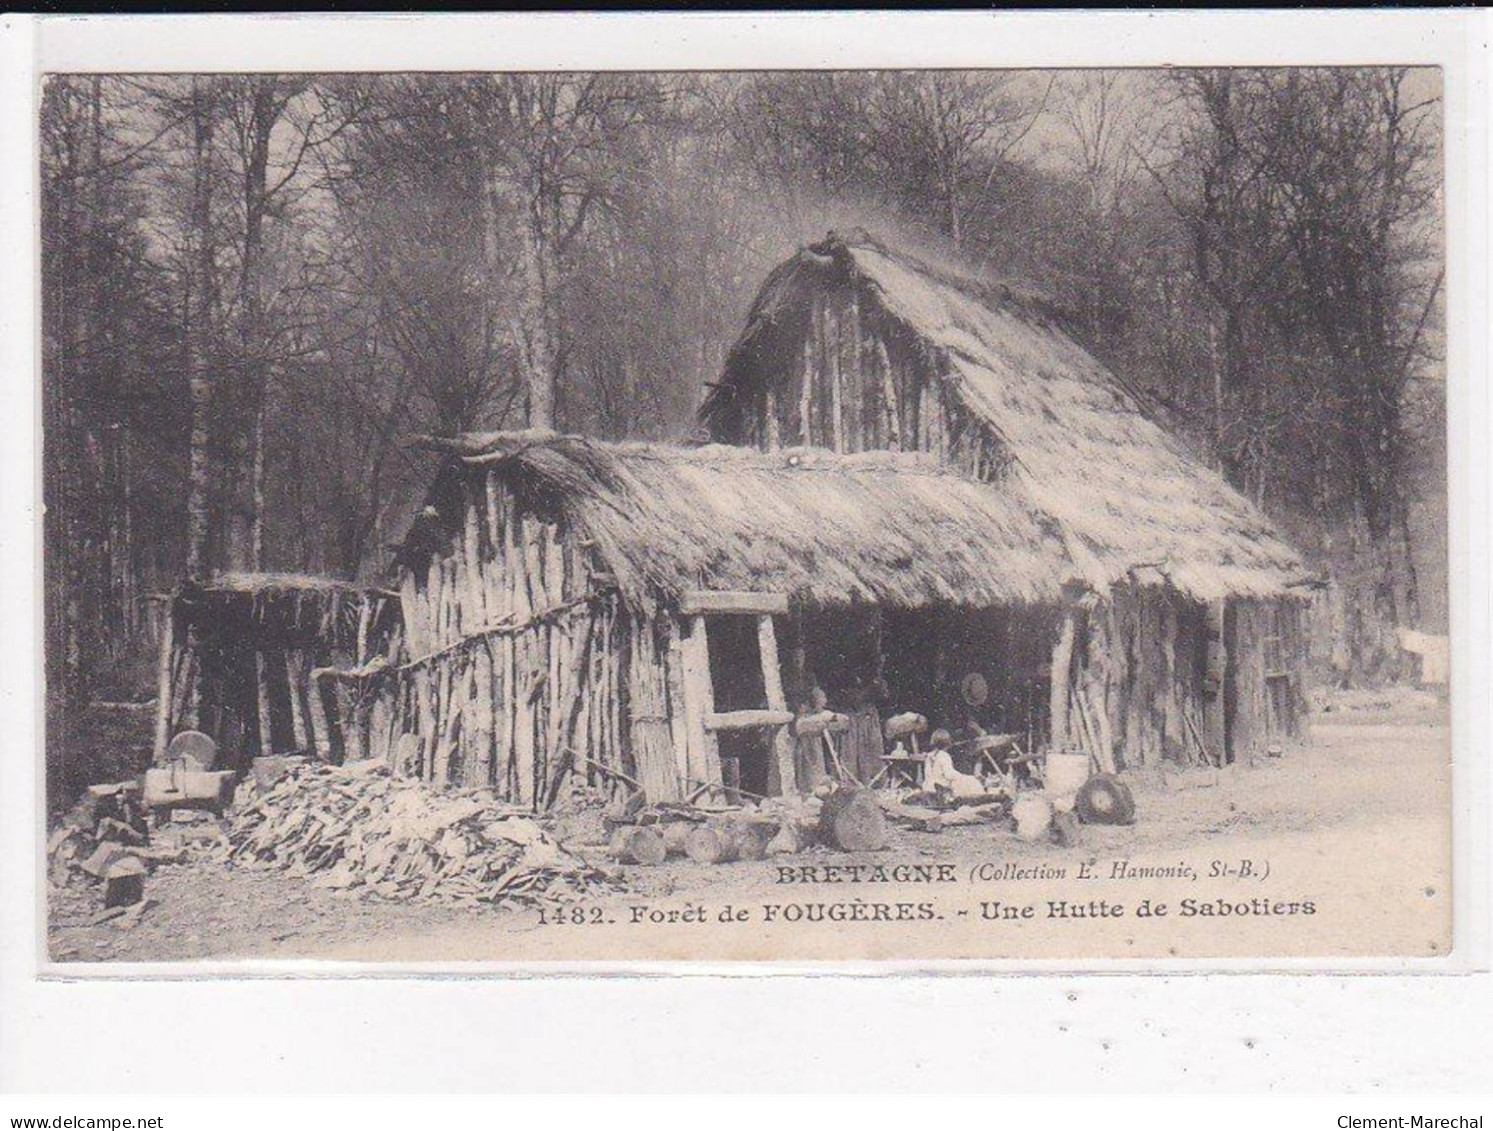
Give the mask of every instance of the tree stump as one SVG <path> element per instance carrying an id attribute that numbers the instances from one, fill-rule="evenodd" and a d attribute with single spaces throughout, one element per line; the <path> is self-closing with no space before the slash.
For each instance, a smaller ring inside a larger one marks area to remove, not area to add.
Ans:
<path id="1" fill-rule="evenodd" d="M 684 852 L 694 863 L 711 865 L 729 862 L 736 859 L 737 846 L 734 839 L 720 825 L 696 825 L 687 835 L 684 842 Z"/>
<path id="2" fill-rule="evenodd" d="M 664 862 L 667 852 L 664 836 L 655 826 L 628 826 L 619 828 L 614 832 L 613 849 L 620 862 L 649 866 L 656 866 Z"/>
<path id="3" fill-rule="evenodd" d="M 879 802 L 871 790 L 849 788 L 835 791 L 825 798 L 818 822 L 818 838 L 830 847 L 847 852 L 879 851 L 887 845 L 887 824 Z"/>

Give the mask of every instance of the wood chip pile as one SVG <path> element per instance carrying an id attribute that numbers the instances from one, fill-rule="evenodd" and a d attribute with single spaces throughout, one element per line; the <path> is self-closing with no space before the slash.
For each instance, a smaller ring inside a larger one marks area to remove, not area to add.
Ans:
<path id="1" fill-rule="evenodd" d="M 89 787 L 50 835 L 47 844 L 48 878 L 54 888 L 74 884 L 92 884 L 104 879 L 108 868 L 124 856 L 150 856 L 149 833 L 138 789 L 132 782 Z"/>
<path id="2" fill-rule="evenodd" d="M 278 868 L 298 876 L 314 875 L 316 886 L 337 889 L 365 888 L 373 896 L 393 900 L 424 900 L 458 905 L 555 904 L 599 893 L 613 884 L 605 872 L 569 853 L 539 826 L 528 811 L 501 804 L 483 793 L 437 793 L 418 781 L 394 778 L 383 764 L 370 761 L 339 766 L 311 763 L 296 768 L 234 814 L 223 856 L 234 865 Z"/>

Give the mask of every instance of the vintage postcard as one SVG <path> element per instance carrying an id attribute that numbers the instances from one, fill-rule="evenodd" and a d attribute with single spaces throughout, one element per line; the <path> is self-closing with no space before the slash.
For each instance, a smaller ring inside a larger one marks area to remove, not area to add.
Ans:
<path id="1" fill-rule="evenodd" d="M 54 71 L 43 78 L 38 115 L 45 601 L 45 957 L 56 969 L 252 960 L 401 964 L 571 962 L 1439 959 L 1452 949 L 1444 100 L 1438 67 L 1376 66 L 1053 69 Z"/>

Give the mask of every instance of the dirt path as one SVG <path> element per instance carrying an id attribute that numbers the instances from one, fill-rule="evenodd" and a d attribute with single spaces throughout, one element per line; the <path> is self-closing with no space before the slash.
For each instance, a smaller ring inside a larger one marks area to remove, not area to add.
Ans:
<path id="1" fill-rule="evenodd" d="M 52 958 L 67 962 L 317 958 L 387 961 L 613 958 L 831 958 L 1432 955 L 1444 952 L 1450 941 L 1450 775 L 1448 731 L 1442 711 L 1417 700 L 1412 707 L 1317 715 L 1311 744 L 1252 766 L 1134 776 L 1139 821 L 1131 828 L 1084 827 L 1082 844 L 1074 849 L 1022 843 L 1003 827 L 977 826 L 930 834 L 897 831 L 892 849 L 862 858 L 817 850 L 788 859 L 705 868 L 684 861 L 628 870 L 625 894 L 577 906 L 558 920 L 525 910 L 478 911 L 376 901 L 353 893 L 325 891 L 282 873 L 191 864 L 160 869 L 150 880 L 150 910 L 130 929 L 89 923 L 96 895 L 71 892 L 53 908 Z M 1125 906 L 1123 916 L 1081 920 L 1047 917 L 1050 900 L 1074 906 L 1098 901 Z M 1256 906 L 1241 916 L 1180 915 L 1184 902 Z M 1166 921 L 1134 916 L 1142 899 L 1171 906 Z M 991 903 L 1035 913 L 1010 922 L 988 918 Z M 786 884 L 780 867 L 821 868 Z M 1245 862 L 1248 873 L 1210 876 Z M 919 873 L 893 873 L 897 865 L 923 865 Z M 848 882 L 844 864 L 866 866 Z M 1162 876 L 1130 874 L 1160 868 Z"/>

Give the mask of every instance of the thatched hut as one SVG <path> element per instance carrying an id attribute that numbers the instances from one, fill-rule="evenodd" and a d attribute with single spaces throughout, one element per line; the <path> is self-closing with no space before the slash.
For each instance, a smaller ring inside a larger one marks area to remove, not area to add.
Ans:
<path id="1" fill-rule="evenodd" d="M 161 645 L 155 746 L 158 761 L 172 735 L 187 729 L 203 729 L 219 742 L 221 766 L 243 770 L 254 755 L 277 753 L 315 753 L 329 761 L 347 756 L 337 719 L 357 717 L 358 706 L 347 698 L 355 686 L 335 676 L 384 654 L 398 623 L 398 602 L 392 593 L 330 579 L 293 574 L 230 573 L 199 583 L 188 583 L 172 596 Z"/>
<path id="2" fill-rule="evenodd" d="M 772 450 L 809 444 L 845 454 L 878 449 L 927 452 L 1048 518 L 1059 532 L 1068 560 L 1087 586 L 1053 643 L 1053 742 L 1078 742 L 1085 722 L 1076 699 L 1094 708 L 1089 719 L 1130 763 L 1205 747 L 1213 758 L 1231 759 L 1276 737 L 1298 734 L 1302 721 L 1303 595 L 1311 582 L 1300 558 L 1262 513 L 1143 412 L 1134 394 L 1064 331 L 1059 313 L 1038 297 L 908 255 L 858 232 L 806 248 L 771 273 L 753 305 L 745 331 L 730 352 L 723 378 L 707 395 L 701 415 L 713 441 Z"/>
<path id="3" fill-rule="evenodd" d="M 427 502 L 397 556 L 404 639 L 388 667 L 362 677 L 376 691 L 368 749 L 427 781 L 490 786 L 516 802 L 544 806 L 570 771 L 596 782 L 633 782 L 653 799 L 678 799 L 715 785 L 764 794 L 800 789 L 789 730 L 799 689 L 853 668 L 864 683 L 885 676 L 895 697 L 925 698 L 940 626 L 984 625 L 983 648 L 1021 658 L 1045 689 L 1046 659 L 1031 646 L 1048 638 L 1071 565 L 1057 526 L 1019 494 L 996 491 L 927 457 L 893 452 L 843 456 L 809 448 L 762 453 L 737 447 L 680 448 L 527 432 L 427 441 L 446 455 Z M 1047 695 L 1042 689 L 1011 702 L 1012 720 L 1025 708 L 1024 725 L 1039 729 Z"/>

